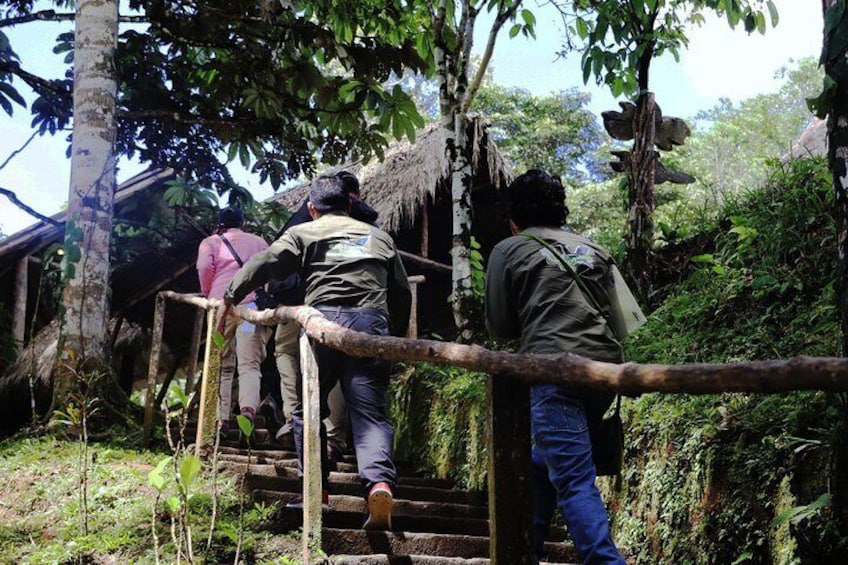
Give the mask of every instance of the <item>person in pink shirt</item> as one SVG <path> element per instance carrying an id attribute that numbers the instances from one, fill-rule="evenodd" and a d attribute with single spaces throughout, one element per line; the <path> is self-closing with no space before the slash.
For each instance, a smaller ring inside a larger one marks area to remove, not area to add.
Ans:
<path id="1" fill-rule="evenodd" d="M 243 264 L 256 254 L 268 248 L 267 243 L 261 237 L 241 231 L 244 220 L 242 210 L 235 208 L 226 208 L 220 212 L 217 232 L 200 243 L 198 251 L 197 268 L 202 294 L 209 298 L 222 299 L 227 288 Z M 253 422 L 260 402 L 260 387 L 261 375 L 260 366 L 266 355 L 266 344 L 272 329 L 265 326 L 258 326 L 242 321 L 236 328 L 234 338 L 222 357 L 218 418 L 221 429 L 228 430 L 232 399 L 232 380 L 237 364 L 239 377 L 238 401 L 241 414 Z M 239 304 L 255 310 L 255 296 L 252 292 Z"/>

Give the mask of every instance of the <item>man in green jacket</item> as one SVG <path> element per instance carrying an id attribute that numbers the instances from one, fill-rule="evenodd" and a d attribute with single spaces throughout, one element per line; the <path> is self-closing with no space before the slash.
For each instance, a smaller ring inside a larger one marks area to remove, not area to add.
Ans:
<path id="1" fill-rule="evenodd" d="M 308 208 L 314 221 L 295 226 L 288 230 L 264 252 L 253 257 L 236 276 L 224 296 L 227 305 L 238 304 L 241 298 L 273 277 L 281 281 L 291 274 L 298 273 L 305 289 L 305 304 L 317 308 L 329 320 L 349 329 L 375 335 L 405 335 L 410 316 L 411 294 L 406 273 L 391 237 L 380 229 L 349 217 L 351 201 L 339 177 L 320 177 L 311 186 Z M 360 477 L 365 487 L 369 516 L 364 526 L 368 529 L 391 529 L 392 489 L 396 479 L 396 470 L 392 460 L 394 431 L 386 412 L 386 393 L 391 365 L 384 360 L 353 357 L 319 344 L 316 350 L 319 368 L 322 420 L 327 414 L 327 394 L 339 380 L 347 403 Z M 293 411 L 295 443 L 302 469 L 303 453 L 303 407 L 299 400 Z M 324 488 L 324 503 L 328 503 L 329 469 L 326 448 L 326 433 L 322 424 L 322 471 Z"/>
<path id="2" fill-rule="evenodd" d="M 514 235 L 498 244 L 491 253 L 487 270 L 486 311 L 489 330 L 496 336 L 519 339 L 519 353 L 557 354 L 567 352 L 602 361 L 622 362 L 622 350 L 601 310 L 609 308 L 609 292 L 612 287 L 611 262 L 607 252 L 589 240 L 565 229 L 568 210 L 565 204 L 565 189 L 558 180 L 539 170 L 530 170 L 517 178 L 506 190 L 511 229 Z M 531 389 L 531 428 L 533 436 L 535 558 L 543 557 L 543 545 L 557 502 L 583 564 L 625 564 L 612 539 L 606 510 L 595 483 L 596 475 L 587 421 L 600 418 L 612 400 L 612 394 L 573 389 L 559 384 L 534 384 Z M 528 235 L 544 240 L 557 254 Z M 558 258 L 564 259 L 572 269 L 566 268 Z M 572 272 L 582 281 L 576 282 Z"/>

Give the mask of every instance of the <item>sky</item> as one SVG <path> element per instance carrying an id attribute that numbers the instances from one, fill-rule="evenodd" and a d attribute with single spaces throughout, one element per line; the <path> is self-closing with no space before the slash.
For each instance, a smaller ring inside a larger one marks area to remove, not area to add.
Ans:
<path id="1" fill-rule="evenodd" d="M 764 34 L 746 34 L 741 26 L 732 31 L 726 21 L 710 16 L 704 26 L 689 31 L 690 44 L 678 63 L 670 56 L 654 61 L 651 72 L 652 88 L 665 116 L 689 117 L 716 104 L 723 96 L 737 102 L 758 94 L 776 90 L 775 72 L 791 60 L 818 55 L 821 49 L 822 19 L 819 3 L 796 0 L 774 0 L 780 15 L 779 25 Z M 563 25 L 558 14 L 548 5 L 538 6 L 535 0 L 528 0 L 526 4 L 537 17 L 537 40 L 518 37 L 509 40 L 506 31 L 499 37 L 492 63 L 494 82 L 507 86 L 520 86 L 540 96 L 572 87 L 587 91 L 593 96 L 589 108 L 595 113 L 618 108 L 616 102 L 606 89 L 582 83 L 579 54 L 558 58 L 563 36 Z M 19 199 L 42 214 L 49 215 L 59 212 L 66 203 L 71 163 L 66 157 L 67 144 L 63 133 L 54 137 L 37 137 L 0 171 L 0 186 L 16 193 Z M 5 31 L 25 70 L 55 78 L 61 71 L 61 58 L 49 51 L 57 34 L 69 29 L 68 24 L 34 23 Z M 0 164 L 21 147 L 31 135 L 29 112 L 16 105 L 13 117 L 0 112 Z M 36 221 L 0 195 L 0 234 L 11 235 Z M 119 163 L 118 182 L 145 170 L 145 166 L 122 159 Z M 272 194 L 270 187 L 248 182 L 255 199 L 264 199 Z M 481 21 L 475 41 L 477 47 L 482 47 L 486 34 Z M 15 82 L 23 94 L 26 88 L 19 80 Z"/>

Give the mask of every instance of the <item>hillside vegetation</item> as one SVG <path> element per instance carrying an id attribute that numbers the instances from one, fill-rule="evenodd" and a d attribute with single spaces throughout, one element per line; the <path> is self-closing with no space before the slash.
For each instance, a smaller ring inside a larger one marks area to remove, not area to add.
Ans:
<path id="1" fill-rule="evenodd" d="M 797 393 L 784 395 L 647 395 L 625 402 L 626 446 L 625 470 L 619 483 L 603 479 L 618 542 L 630 550 L 639 563 L 707 564 L 754 563 L 832 563 L 846 552 L 845 532 L 832 508 L 836 455 L 845 436 L 845 397 L 820 393 Z M 776 164 L 765 188 L 730 198 L 713 223 L 702 224 L 696 237 L 716 233 L 713 253 L 691 257 L 699 268 L 676 288 L 626 345 L 628 360 L 645 363 L 726 362 L 786 358 L 799 355 L 838 356 L 839 331 L 834 299 L 836 248 L 829 174 L 822 159 L 808 159 Z M 398 453 L 429 472 L 454 478 L 473 489 L 485 487 L 485 381 L 482 375 L 420 364 L 393 383 L 393 409 L 398 422 Z"/>

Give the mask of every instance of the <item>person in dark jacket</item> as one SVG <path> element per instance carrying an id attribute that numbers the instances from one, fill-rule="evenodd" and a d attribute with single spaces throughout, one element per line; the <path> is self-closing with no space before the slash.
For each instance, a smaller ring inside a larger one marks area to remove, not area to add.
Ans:
<path id="1" fill-rule="evenodd" d="M 487 270 L 486 315 L 490 332 L 498 337 L 519 339 L 519 353 L 551 354 L 569 352 L 595 360 L 617 363 L 622 362 L 622 349 L 604 315 L 595 305 L 608 309 L 612 285 L 611 262 L 608 252 L 593 242 L 565 228 L 568 211 L 564 188 L 558 180 L 539 170 L 530 170 L 515 179 L 506 192 L 512 236 L 498 243 L 491 253 Z M 613 394 L 573 389 L 560 384 L 542 383 L 531 387 L 531 427 L 534 443 L 532 456 L 534 467 L 534 552 L 536 560 L 544 556 L 543 543 L 557 503 L 583 564 L 625 564 L 612 539 L 607 513 L 595 482 L 596 475 L 588 426 L 589 419 L 600 418 L 613 399 Z M 524 234 L 544 239 L 573 269 L 567 269 L 547 247 Z M 582 280 L 578 284 L 571 272 Z"/>
<path id="2" fill-rule="evenodd" d="M 312 183 L 308 206 L 313 221 L 290 228 L 263 253 L 258 254 L 241 269 L 223 297 L 227 310 L 255 288 L 272 278 L 282 280 L 297 272 L 303 282 L 306 304 L 319 310 L 331 321 L 350 329 L 374 335 L 406 335 L 410 315 L 411 293 L 405 270 L 392 238 L 380 229 L 350 217 L 351 201 L 339 177 L 321 177 Z M 317 350 L 321 396 L 321 415 L 327 415 L 327 393 L 339 380 L 347 403 L 360 478 L 365 487 L 368 513 L 365 529 L 390 529 L 396 469 L 392 460 L 394 431 L 387 414 L 386 395 L 391 364 L 378 359 L 354 357 L 320 345 Z M 303 407 L 299 401 L 293 412 L 295 443 L 301 467 L 303 459 Z M 326 442 L 322 440 L 322 469 L 325 503 L 329 500 L 329 468 L 326 450 Z"/>
<path id="3" fill-rule="evenodd" d="M 275 336 L 275 359 L 280 378 L 280 387 L 283 407 L 282 412 L 287 423 L 277 431 L 277 440 L 285 444 L 292 432 L 292 413 L 297 401 L 297 387 L 300 376 L 298 339 L 300 328 L 294 321 L 278 324 Z M 328 398 L 329 413 L 324 422 L 327 431 L 328 453 L 331 468 L 335 468 L 343 453 L 347 449 L 348 421 L 344 398 L 339 384 L 330 391 Z M 361 199 L 360 184 L 356 176 L 348 171 L 341 171 L 333 175 L 341 180 L 343 189 L 349 196 L 351 203 L 350 217 L 374 226 L 379 214 Z M 303 304 L 303 298 L 299 276 L 291 275 L 285 281 L 273 285 L 284 292 L 279 292 L 281 305 L 293 306 Z M 290 217 L 277 234 L 277 240 L 290 228 L 311 221 L 307 199 L 297 211 Z"/>

